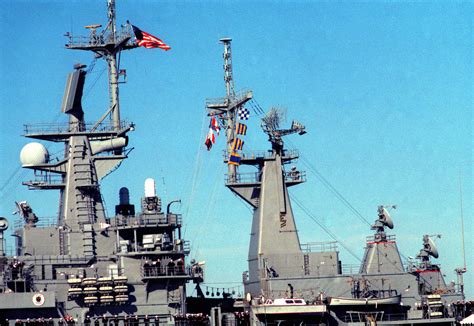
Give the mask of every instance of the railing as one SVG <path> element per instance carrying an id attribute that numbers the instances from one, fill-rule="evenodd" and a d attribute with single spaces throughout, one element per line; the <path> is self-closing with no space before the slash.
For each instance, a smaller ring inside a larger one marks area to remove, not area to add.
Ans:
<path id="1" fill-rule="evenodd" d="M 284 172 L 285 183 L 286 182 L 305 182 L 306 180 L 306 172 L 304 171 L 287 171 L 289 172 Z"/>
<path id="2" fill-rule="evenodd" d="M 228 183 L 257 183 L 261 182 L 261 173 L 256 172 L 254 173 L 238 173 L 234 175 L 235 174 L 226 174 L 225 177 L 225 182 Z"/>
<path id="3" fill-rule="evenodd" d="M 256 151 L 244 151 L 240 152 L 241 161 L 242 160 L 268 159 L 274 158 L 275 156 L 272 150 L 258 150 Z M 299 157 L 299 151 L 296 149 L 284 149 L 283 152 L 282 158 L 291 158 L 295 159 Z M 224 161 L 228 161 L 230 157 L 230 152 L 229 152 L 225 150 L 223 152 L 223 157 Z"/>
<path id="4" fill-rule="evenodd" d="M 23 182 L 23 184 L 31 186 L 40 186 L 55 185 L 59 185 L 64 184 L 64 181 L 62 176 L 58 174 L 48 173 L 49 172 L 44 172 L 41 174 L 35 174 L 35 178 L 36 179 Z"/>
<path id="5" fill-rule="evenodd" d="M 71 129 L 72 125 L 67 122 L 63 123 L 48 123 L 26 124 L 24 126 L 24 135 L 35 134 L 51 134 L 73 132 L 69 130 Z M 112 122 L 108 121 L 100 124 L 93 132 L 111 132 L 115 130 Z M 84 123 L 84 132 L 90 132 L 92 128 L 97 123 Z M 121 126 L 125 126 L 130 125 L 129 121 L 121 120 Z"/>
<path id="6" fill-rule="evenodd" d="M 201 267 L 198 271 L 194 266 L 185 266 L 187 267 L 181 266 L 150 266 L 142 265 L 141 271 L 142 273 L 141 277 L 148 278 L 155 278 L 164 277 L 162 278 L 173 276 L 187 276 L 193 278 L 199 278 L 203 279 L 204 275 Z"/>
<path id="7" fill-rule="evenodd" d="M 377 240 L 375 235 L 371 235 L 366 237 L 366 241 L 367 243 L 372 242 L 378 242 L 380 241 L 378 238 Z M 396 241 L 396 236 L 394 235 L 386 235 L 386 241 Z"/>
<path id="8" fill-rule="evenodd" d="M 133 34 L 132 34 L 130 26 L 126 25 L 121 28 L 121 29 L 116 31 L 115 36 L 115 41 L 112 37 L 112 34 L 107 30 L 103 30 L 102 32 L 96 33 L 94 29 L 89 36 L 74 36 L 68 33 L 68 42 L 65 47 L 72 47 L 70 48 L 78 47 L 99 46 L 103 46 L 107 44 L 114 43 L 116 44 L 127 38 L 131 38 Z"/>
<path id="9" fill-rule="evenodd" d="M 407 315 L 402 313 L 386 314 L 379 311 L 374 311 L 376 312 L 355 312 L 347 314 L 342 317 L 342 321 L 347 323 L 350 322 L 364 322 L 366 321 L 365 316 L 370 315 L 374 316 L 378 315 L 376 319 L 378 321 L 396 321 L 407 320 Z"/>
<path id="10" fill-rule="evenodd" d="M 36 227 L 42 228 L 52 226 L 57 226 L 57 217 L 50 216 L 48 217 L 39 217 L 37 222 L 35 224 Z M 18 219 L 14 221 L 14 228 L 16 229 L 20 229 L 24 227 L 25 223 L 23 219 Z"/>
<path id="11" fill-rule="evenodd" d="M 153 226 L 170 224 L 177 225 L 182 225 L 182 214 L 163 214 L 161 215 L 148 215 L 126 216 L 121 216 L 111 219 L 110 220 L 110 224 L 115 227 L 136 226 Z"/>
<path id="12" fill-rule="evenodd" d="M 262 174 L 259 172 L 252 172 L 248 173 L 225 174 L 225 183 L 260 183 L 262 180 Z M 285 182 L 302 182 L 306 181 L 306 171 L 290 171 L 288 172 L 284 172 L 283 176 Z"/>
<path id="13" fill-rule="evenodd" d="M 119 250 L 117 251 L 126 254 L 134 254 L 139 253 L 141 256 L 144 252 L 149 253 L 165 252 L 168 253 L 180 253 L 189 254 L 190 250 L 190 240 L 181 240 L 181 243 L 177 244 L 170 243 L 164 244 L 159 244 L 159 243 L 152 245 L 154 246 L 147 245 L 147 247 L 140 243 L 136 245 L 132 243 L 132 244 L 127 245 L 127 251 L 123 251 Z"/>
<path id="14" fill-rule="evenodd" d="M 243 99 L 247 97 L 247 94 L 253 92 L 249 89 L 245 88 L 238 91 L 235 95 L 231 95 L 230 100 L 226 97 L 213 98 L 209 98 L 205 100 L 205 106 L 221 105 L 225 106 Z"/>
<path id="15" fill-rule="evenodd" d="M 300 245 L 303 252 L 326 252 L 337 251 L 337 244 L 336 240 L 331 242 L 312 242 Z"/>
<path id="16" fill-rule="evenodd" d="M 360 264 L 342 264 L 342 271 L 341 271 L 343 275 L 350 275 L 359 274 L 361 266 Z"/>

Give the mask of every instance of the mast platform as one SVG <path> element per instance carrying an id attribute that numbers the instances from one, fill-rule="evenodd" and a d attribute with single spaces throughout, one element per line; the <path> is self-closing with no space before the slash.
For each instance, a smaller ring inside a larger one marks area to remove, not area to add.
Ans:
<path id="1" fill-rule="evenodd" d="M 92 51 L 99 53 L 105 51 L 112 53 L 118 48 L 125 49 L 132 49 L 138 46 L 137 44 L 131 41 L 133 34 L 129 25 L 121 27 L 123 28 L 115 33 L 115 38 L 108 30 L 104 30 L 100 33 L 96 33 L 96 28 L 92 28 L 89 36 L 74 36 L 68 32 L 65 36 L 68 37 L 68 43 L 64 44 L 67 49 Z"/>
<path id="2" fill-rule="evenodd" d="M 225 177 L 226 186 L 240 186 L 238 185 L 247 186 L 257 186 L 261 185 L 262 179 L 262 174 L 258 172 L 253 173 L 246 173 L 226 174 Z M 290 186 L 302 183 L 306 181 L 306 171 L 297 171 L 295 172 L 291 171 L 283 173 L 284 180 L 286 185 Z"/>
<path id="3" fill-rule="evenodd" d="M 263 161 L 275 160 L 275 153 L 271 150 L 266 151 L 262 150 L 258 151 L 242 151 L 240 154 L 241 161 L 240 162 L 241 165 L 263 165 Z M 294 149 L 290 150 L 283 150 L 281 158 L 283 163 L 289 163 L 299 158 L 299 151 Z M 224 163 L 228 163 L 231 154 L 229 151 L 223 150 L 223 157 Z"/>
<path id="4" fill-rule="evenodd" d="M 212 99 L 206 99 L 206 107 L 208 110 L 208 115 L 212 116 L 213 115 L 220 114 L 225 112 L 230 111 L 243 105 L 248 101 L 252 99 L 253 95 L 252 91 L 247 89 L 243 89 L 229 97 L 216 98 Z"/>
<path id="5" fill-rule="evenodd" d="M 67 123 L 55 124 L 32 124 L 24 125 L 24 132 L 23 136 L 25 137 L 50 141 L 57 142 L 63 141 L 68 139 L 72 136 L 88 136 L 90 140 L 110 139 L 110 137 L 118 137 L 124 135 L 129 131 L 133 130 L 135 124 L 125 121 L 121 121 L 122 128 L 119 130 L 115 130 L 113 124 L 100 124 L 100 125 L 89 123 L 83 126 L 85 130 L 81 131 L 71 131 L 71 124 Z"/>

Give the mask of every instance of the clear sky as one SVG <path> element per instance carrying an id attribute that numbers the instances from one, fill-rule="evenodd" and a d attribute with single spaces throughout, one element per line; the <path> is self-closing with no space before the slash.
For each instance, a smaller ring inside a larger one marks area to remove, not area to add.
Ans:
<path id="1" fill-rule="evenodd" d="M 287 108 L 288 124 L 295 118 L 306 125 L 308 133 L 303 136 L 288 136 L 286 146 L 301 150 L 300 168 L 307 171 L 307 183 L 290 189 L 290 193 L 340 240 L 362 259 L 365 237 L 373 232 L 325 186 L 314 170 L 324 177 L 367 221 L 374 222 L 379 204 L 397 204 L 392 214 L 399 247 L 404 257 L 415 256 L 421 248 L 423 234 L 443 234 L 437 241 L 441 258 L 434 261 L 441 264 L 448 282 L 456 278 L 453 269 L 463 266 L 461 236 L 461 192 L 462 188 L 466 251 L 468 270 L 465 279 L 468 297 L 474 296 L 472 155 L 473 57 L 473 5 L 469 2 L 423 2 L 213 1 L 118 1 L 117 6 L 118 24 L 127 20 L 162 39 L 172 47 L 171 51 L 139 49 L 122 53 L 121 68 L 127 69 L 128 83 L 121 87 L 122 117 L 134 122 L 137 128 L 130 136 L 131 155 L 118 170 L 103 180 L 102 189 L 108 212 L 113 214 L 120 187 L 128 186 L 132 201 L 138 208 L 145 178 L 155 177 L 158 191 L 164 202 L 179 198 L 184 202 L 174 209 L 184 215 L 186 238 L 192 242 L 192 257 L 206 261 L 207 283 L 229 287 L 239 283 L 245 270 L 251 221 L 251 210 L 224 187 L 223 136 L 219 137 L 213 150 L 207 153 L 203 144 L 208 122 L 205 116 L 205 99 L 225 95 L 220 37 L 232 37 L 235 89 L 252 88 L 256 100 L 265 111 L 274 106 Z M 58 192 L 27 191 L 21 182 L 33 178 L 32 172 L 20 169 L 19 151 L 29 140 L 21 137 L 24 123 L 67 121 L 60 110 L 66 76 L 76 62 L 90 64 L 91 54 L 66 50 L 64 32 L 86 35 L 85 25 L 106 22 L 106 1 L 7 1 L 0 3 L 0 25 L 4 39 L 0 53 L 0 143 L 0 215 L 13 220 L 14 200 L 28 200 L 40 218 L 56 216 Z M 83 105 L 87 121 L 96 121 L 108 108 L 105 63 L 99 62 L 88 77 Z M 328 241 L 332 240 L 301 208 L 293 205 L 301 242 Z M 260 129 L 260 118 L 252 111 L 244 149 L 267 149 L 266 138 Z M 358 260 L 340 247 L 343 264 L 357 264 Z M 53 145 L 48 148 L 52 156 L 62 149 Z"/>

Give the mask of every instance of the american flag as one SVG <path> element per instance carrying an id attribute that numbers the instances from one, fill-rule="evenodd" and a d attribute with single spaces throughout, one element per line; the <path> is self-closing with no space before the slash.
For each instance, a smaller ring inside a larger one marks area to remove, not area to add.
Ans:
<path id="1" fill-rule="evenodd" d="M 146 48 L 158 48 L 162 49 L 166 51 L 170 50 L 171 48 L 160 39 L 148 33 L 141 30 L 137 27 L 133 25 L 132 26 L 137 42 L 137 44 Z"/>

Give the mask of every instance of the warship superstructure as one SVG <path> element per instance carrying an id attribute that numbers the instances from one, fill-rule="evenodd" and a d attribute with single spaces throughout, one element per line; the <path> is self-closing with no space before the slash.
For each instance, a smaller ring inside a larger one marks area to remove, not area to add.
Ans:
<path id="1" fill-rule="evenodd" d="M 144 193 L 138 213 L 129 201 L 129 191 L 126 187 L 119 190 L 119 204 L 115 206 L 115 216 L 107 216 L 100 189 L 100 180 L 116 169 L 127 156 L 128 133 L 134 129 L 134 125 L 120 119 L 119 85 L 123 80 L 125 70 L 119 68 L 118 56 L 122 51 L 138 47 L 132 26 L 128 23 L 120 29 L 116 29 L 115 0 L 107 0 L 108 22 L 103 30 L 100 25 L 88 25 L 89 36 L 76 36 L 68 33 L 67 49 L 88 51 L 94 54 L 94 61 L 103 59 L 108 67 L 109 108 L 97 122 L 90 124 L 84 120 L 87 110 L 83 109 L 81 101 L 86 78 L 92 68 L 78 63 L 68 76 L 61 111 L 69 117 L 65 124 L 25 125 L 24 136 L 34 140 L 23 148 L 20 155 L 22 167 L 33 171 L 36 179 L 22 183 L 33 190 L 57 190 L 60 194 L 59 213 L 54 222 L 37 216 L 26 200 L 16 202 L 20 219 L 12 225 L 17 248 L 12 256 L 7 256 L 3 246 L 3 235 L 9 226 L 6 218 L 0 218 L 0 323 L 14 325 L 30 324 L 105 324 L 174 323 L 174 315 L 186 313 L 186 283 L 191 280 L 201 282 L 203 277 L 202 266 L 187 264 L 186 257 L 189 253 L 189 242 L 181 238 L 182 216 L 172 212 L 172 203 L 162 203 L 152 178 L 144 180 Z M 51 158 L 43 142 L 54 142 L 64 145 L 64 156 L 57 159 Z"/>
<path id="2" fill-rule="evenodd" d="M 366 239 L 364 256 L 359 267 L 351 270 L 346 268 L 339 258 L 338 242 L 315 242 L 307 244 L 300 243 L 288 188 L 305 183 L 306 173 L 297 169 L 295 164 L 299 156 L 298 150 L 285 149 L 283 137 L 292 134 L 306 134 L 306 127 L 294 119 L 289 129 L 280 127 L 284 111 L 274 108 L 264 115 L 258 104 L 246 105 L 252 103 L 253 93 L 249 90 L 235 92 L 232 71 L 231 38 L 220 40 L 224 47 L 224 79 L 226 87 L 226 97 L 207 100 L 206 105 L 211 124 L 226 130 L 226 149 L 224 153 L 224 163 L 228 165 L 226 187 L 243 200 L 253 209 L 253 214 L 248 255 L 248 270 L 242 276 L 252 324 L 278 324 L 282 322 L 336 324 L 354 323 L 387 324 L 454 324 L 462 310 L 455 305 L 464 303 L 463 282 L 462 276 L 466 269 L 457 269 L 458 283 L 446 284 L 439 266 L 430 260 L 439 256 L 436 246 L 430 235 L 422 235 L 422 248 L 416 258 L 409 261 L 403 261 L 399 252 L 395 236 L 386 232 L 395 226 L 389 212 L 392 207 L 378 206 L 375 222 L 370 228 L 376 232 Z M 241 144 L 241 124 L 247 120 L 249 111 L 246 107 L 257 108 L 262 117 L 261 126 L 271 145 L 268 151 L 244 151 Z"/>
<path id="3" fill-rule="evenodd" d="M 89 35 L 80 37 L 68 33 L 67 49 L 94 52 L 95 59 L 91 65 L 77 64 L 68 76 L 61 110 L 69 118 L 65 124 L 26 125 L 24 136 L 34 140 L 21 150 L 22 167 L 34 171 L 35 179 L 23 183 L 31 189 L 60 191 L 59 215 L 52 221 L 36 215 L 29 203 L 22 199 L 16 203 L 19 220 L 9 224 L 6 218 L 0 218 L 0 324 L 13 325 L 43 324 L 138 325 L 176 324 L 247 325 L 311 324 L 330 325 L 389 325 L 410 324 L 451 325 L 466 312 L 462 278 L 465 268 L 457 268 L 458 284 L 446 284 L 441 269 L 432 259 L 439 255 L 432 235 L 420 235 L 422 247 L 415 259 L 407 261 L 400 255 L 395 236 L 388 231 L 395 226 L 390 213 L 392 207 L 380 205 L 376 210 L 371 236 L 366 238 L 364 255 L 358 268 L 347 269 L 340 259 L 338 241 L 300 243 L 288 188 L 306 182 L 306 173 L 296 167 L 299 151 L 285 148 L 284 137 L 293 134 L 306 134 L 306 127 L 294 120 L 289 128 L 282 128 L 282 112 L 274 108 L 262 117 L 262 128 L 270 143 L 270 150 L 245 152 L 239 139 L 247 127 L 244 123 L 251 103 L 263 115 L 262 110 L 255 104 L 252 90 L 235 91 L 232 70 L 231 38 L 220 39 L 224 46 L 224 74 L 226 96 L 206 102 L 212 130 L 224 129 L 226 140 L 224 162 L 228 167 L 226 186 L 254 210 L 248 255 L 248 270 L 243 273 L 244 301 L 208 298 L 198 285 L 203 281 L 203 265 L 193 260 L 186 262 L 191 246 L 182 235 L 182 216 L 171 211 L 175 201 L 162 203 L 152 178 L 144 180 L 144 193 L 138 211 L 131 202 L 128 188 L 118 188 L 119 202 L 112 217 L 107 214 L 100 189 L 100 181 L 115 170 L 128 156 L 128 134 L 135 128 L 134 124 L 122 121 L 120 114 L 119 87 L 127 73 L 119 65 L 118 54 L 137 47 L 134 29 L 129 23 L 117 29 L 115 19 L 115 0 L 108 0 L 108 22 L 105 28 L 100 25 L 88 25 Z M 99 120 L 91 124 L 86 122 L 81 100 L 87 76 L 98 59 L 104 60 L 108 67 L 109 107 Z M 12 227 L 16 243 L 14 254 L 8 255 L 4 245 L 4 233 Z M 51 158 L 43 142 L 59 143 L 64 149 L 64 155 L 58 159 Z M 186 284 L 190 281 L 197 283 L 198 298 L 186 298 Z M 205 143 L 211 147 L 215 140 L 211 131 Z"/>

